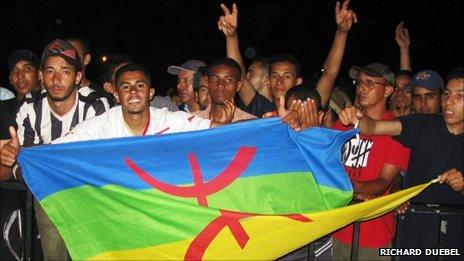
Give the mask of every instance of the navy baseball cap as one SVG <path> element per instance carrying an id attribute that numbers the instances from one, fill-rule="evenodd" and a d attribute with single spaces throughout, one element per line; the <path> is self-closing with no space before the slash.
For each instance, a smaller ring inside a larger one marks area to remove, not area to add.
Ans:
<path id="1" fill-rule="evenodd" d="M 411 81 L 411 84 L 410 84 L 412 88 L 419 87 L 420 87 L 433 91 L 439 90 L 443 91 L 444 89 L 444 81 L 442 78 L 436 71 L 432 70 L 424 70 L 415 74 Z"/>

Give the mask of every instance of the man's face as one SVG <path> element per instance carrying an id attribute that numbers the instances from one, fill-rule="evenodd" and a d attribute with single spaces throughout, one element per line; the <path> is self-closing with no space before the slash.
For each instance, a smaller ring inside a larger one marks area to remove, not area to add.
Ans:
<path id="1" fill-rule="evenodd" d="M 356 90 L 356 95 L 357 101 L 360 106 L 365 109 L 372 107 L 385 102 L 390 93 L 388 92 L 385 80 L 381 77 L 376 77 L 370 76 L 361 71 L 357 79 Z M 387 87 L 389 88 L 393 89 L 393 87 Z"/>
<path id="2" fill-rule="evenodd" d="M 265 84 L 265 82 L 269 80 L 269 76 L 268 72 L 264 69 L 261 62 L 253 62 L 249 67 L 247 71 L 247 78 L 249 79 L 256 91 L 260 92 L 263 88 Z"/>
<path id="3" fill-rule="evenodd" d="M 272 93 L 274 97 L 285 96 L 286 92 L 292 87 L 296 85 L 301 84 L 302 80 L 296 76 L 295 66 L 288 62 L 278 62 L 272 64 L 270 68 L 270 84 Z"/>
<path id="4" fill-rule="evenodd" d="M 178 74 L 178 81 L 177 86 L 179 94 L 179 96 L 182 102 L 186 104 L 191 104 L 195 102 L 195 94 L 193 89 L 194 73 L 195 72 L 184 70 L 180 70 Z"/>
<path id="5" fill-rule="evenodd" d="M 79 83 L 83 74 L 75 71 L 74 67 L 61 57 L 57 56 L 51 56 L 45 60 L 42 70 L 39 73 L 39 77 L 40 77 L 48 94 L 49 98 L 55 101 L 64 101 L 70 97 L 72 93 L 76 91 L 75 85 Z"/>
<path id="6" fill-rule="evenodd" d="M 18 94 L 23 96 L 31 92 L 39 89 L 40 87 L 38 83 L 38 69 L 32 65 L 29 61 L 24 61 L 24 60 L 16 63 L 13 69 L 10 73 L 9 79 L 14 88 Z"/>
<path id="7" fill-rule="evenodd" d="M 173 103 L 177 106 L 180 106 L 182 103 L 179 96 L 177 95 L 171 95 L 170 98 Z"/>
<path id="8" fill-rule="evenodd" d="M 154 89 L 150 87 L 148 79 L 143 72 L 139 71 L 127 71 L 121 74 L 116 84 L 116 88 L 115 97 L 117 102 L 121 104 L 123 112 L 134 114 L 139 114 L 145 111 L 149 110 L 149 102 L 153 97 L 154 93 Z"/>
<path id="9" fill-rule="evenodd" d="M 240 89 L 242 85 L 241 81 L 236 79 L 236 73 L 235 69 L 226 65 L 220 64 L 212 68 L 210 72 L 209 83 L 208 91 L 211 98 L 211 103 L 218 105 L 223 105 L 225 101 L 231 101 L 233 102 L 235 95 Z"/>
<path id="10" fill-rule="evenodd" d="M 196 94 L 197 96 L 197 100 L 200 106 L 200 109 L 203 110 L 207 108 L 211 102 L 211 100 L 208 91 L 209 82 L 208 81 L 208 77 L 206 76 L 202 76 L 200 80 L 200 87 L 197 92 Z"/>
<path id="11" fill-rule="evenodd" d="M 391 99 L 393 107 L 398 108 L 404 108 L 408 107 L 412 105 L 412 95 L 411 91 L 408 91 L 406 87 L 407 87 L 411 80 L 409 76 L 405 75 L 401 75 L 397 77 L 396 78 L 396 87 L 394 92 L 392 95 Z"/>
<path id="12" fill-rule="evenodd" d="M 464 124 L 464 79 L 462 78 L 455 79 L 449 80 L 447 84 L 444 92 L 441 98 L 441 103 L 442 115 L 446 124 L 448 125 L 460 125 Z"/>
<path id="13" fill-rule="evenodd" d="M 440 94 L 438 90 L 433 91 L 422 87 L 416 87 L 414 88 L 413 89 L 413 102 L 414 108 L 417 113 L 428 113 L 426 114 L 439 113 L 440 111 Z"/>

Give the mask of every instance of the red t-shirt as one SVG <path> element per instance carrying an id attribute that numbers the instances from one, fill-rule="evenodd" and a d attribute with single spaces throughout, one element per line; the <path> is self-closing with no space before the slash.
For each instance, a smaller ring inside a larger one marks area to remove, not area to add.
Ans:
<path id="1" fill-rule="evenodd" d="M 389 164 L 401 167 L 402 170 L 406 170 L 408 165 L 410 151 L 399 143 L 391 138 L 391 136 L 368 136 L 360 135 L 360 142 L 357 146 L 353 138 L 345 143 L 342 150 L 342 159 L 345 165 L 345 169 L 351 180 L 358 181 L 364 181 L 375 180 L 379 175 L 384 164 Z M 394 217 L 393 213 L 388 213 L 380 217 L 360 223 L 359 246 L 375 248 L 384 247 L 390 243 L 394 236 Z M 333 236 L 344 243 L 351 244 L 353 233 L 353 226 L 350 225 L 335 232 Z M 347 130 L 353 128 L 342 125 L 339 120 L 334 124 L 333 129 L 340 130 Z M 392 112 L 388 112 L 383 115 L 382 120 L 388 120 L 396 118 Z M 390 194 L 388 189 L 385 194 Z"/>

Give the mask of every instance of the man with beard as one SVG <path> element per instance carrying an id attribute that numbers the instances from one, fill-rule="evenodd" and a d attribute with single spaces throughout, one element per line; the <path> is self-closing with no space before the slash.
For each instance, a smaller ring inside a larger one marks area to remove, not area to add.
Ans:
<path id="1" fill-rule="evenodd" d="M 441 95 L 444 89 L 444 82 L 442 78 L 436 71 L 432 70 L 424 70 L 415 74 L 411 82 L 413 103 L 414 109 L 416 113 L 422 113 L 431 114 L 440 112 L 440 103 Z"/>
<path id="2" fill-rule="evenodd" d="M 48 144 L 67 133 L 81 121 L 103 113 L 105 110 L 105 106 L 100 99 L 90 99 L 77 94 L 77 84 L 81 81 L 82 73 L 82 66 L 76 49 L 64 40 L 56 39 L 47 46 L 42 55 L 39 78 L 47 90 L 41 95 L 26 100 L 20 109 L 16 119 L 18 130 L 10 127 L 11 140 L 1 149 L 1 165 L 2 176 L 8 178 L 13 175 L 20 180 L 20 169 L 16 161 L 20 146 L 26 147 L 43 144 Z M 57 230 L 41 207 L 36 202 L 35 206 L 37 223 L 41 237 L 42 248 L 45 260 L 67 260 L 67 250 L 63 240 Z"/>
<path id="3" fill-rule="evenodd" d="M 194 80 L 193 87 L 195 92 L 196 98 L 197 101 L 200 107 L 200 110 L 204 110 L 210 105 L 211 101 L 208 91 L 208 87 L 209 83 L 208 80 L 208 68 L 205 66 L 199 68 L 197 72 L 194 75 Z"/>

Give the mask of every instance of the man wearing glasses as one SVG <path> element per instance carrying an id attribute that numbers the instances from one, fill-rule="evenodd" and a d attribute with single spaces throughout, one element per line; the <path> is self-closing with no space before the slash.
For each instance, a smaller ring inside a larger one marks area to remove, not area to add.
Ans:
<path id="1" fill-rule="evenodd" d="M 355 199 L 364 200 L 389 193 L 390 185 L 400 171 L 407 168 L 409 156 L 409 151 L 389 136 L 370 136 L 360 135 L 359 141 L 355 139 L 347 141 L 342 150 L 342 158 L 347 173 L 350 177 L 353 187 Z M 373 63 L 363 67 L 354 66 L 350 70 L 349 75 L 355 81 L 358 106 L 364 115 L 368 115 L 372 118 L 387 120 L 395 118 L 394 114 L 387 110 L 387 99 L 394 92 L 395 80 L 395 75 L 385 64 Z M 378 255 L 378 248 L 389 247 L 394 236 L 394 215 L 390 213 L 374 219 L 361 223 L 359 234 L 359 248 L 358 256 L 359 260 L 383 260 Z M 353 233 L 351 225 L 334 233 L 333 259 L 338 260 L 349 260 Z M 349 129 L 338 121 L 334 124 L 334 129 L 343 130 Z"/>

